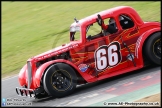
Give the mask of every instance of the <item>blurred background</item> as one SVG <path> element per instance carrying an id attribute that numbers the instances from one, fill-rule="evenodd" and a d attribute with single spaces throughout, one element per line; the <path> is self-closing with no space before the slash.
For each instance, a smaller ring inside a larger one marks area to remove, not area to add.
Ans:
<path id="1" fill-rule="evenodd" d="M 2 23 L 2 40 L 1 38 L 2 44 L 2 52 L 1 56 L 2 60 L 2 77 L 7 77 L 5 76 L 11 75 L 18 74 L 20 70 L 24 65 L 26 63 L 27 59 L 31 57 L 39 54 L 51 49 L 64 43 L 69 43 L 69 27 L 74 21 L 75 16 L 78 20 L 96 13 L 113 7 L 120 6 L 130 6 L 134 8 L 138 13 L 144 21 L 161 21 L 160 14 L 160 1 L 156 1 L 130 2 L 92 2 L 49 2 L 51 1 L 45 2 L 7 2 L 2 2 L 2 14 L 1 12 L 2 17 L 1 21 Z M 56 40 L 57 35 L 61 36 L 62 39 Z"/>

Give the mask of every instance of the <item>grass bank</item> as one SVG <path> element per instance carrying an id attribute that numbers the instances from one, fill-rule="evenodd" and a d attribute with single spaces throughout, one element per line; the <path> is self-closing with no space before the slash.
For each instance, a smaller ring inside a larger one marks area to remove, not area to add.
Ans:
<path id="1" fill-rule="evenodd" d="M 160 21 L 160 2 L 147 1 L 143 2 L 84 2 L 53 2 L 47 1 L 49 2 L 2 2 L 2 48 L 2 57 L 1 55 L 2 60 L 1 65 L 2 63 L 2 71 L 1 69 L 2 78 L 9 75 L 18 73 L 19 71 L 26 62 L 27 59 L 38 54 L 46 51 L 52 49 L 52 47 L 60 45 L 64 43 L 69 43 L 69 34 L 68 32 L 70 24 L 74 22 L 73 18 L 76 17 L 80 19 L 100 11 L 117 6 L 125 5 L 133 7 L 140 15 L 144 21 Z M 59 40 L 55 40 L 59 33 L 63 33 L 62 34 Z"/>

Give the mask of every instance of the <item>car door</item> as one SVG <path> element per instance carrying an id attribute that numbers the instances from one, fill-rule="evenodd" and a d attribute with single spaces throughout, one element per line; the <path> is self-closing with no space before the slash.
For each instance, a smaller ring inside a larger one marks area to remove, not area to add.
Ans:
<path id="1" fill-rule="evenodd" d="M 125 54 L 127 58 L 128 62 L 128 66 L 131 67 L 136 67 L 136 61 L 135 50 L 136 42 L 138 38 L 140 35 L 140 31 L 138 27 L 134 22 L 133 20 L 129 15 L 125 14 L 120 14 L 122 15 L 118 15 L 120 16 L 118 17 L 120 25 L 122 29 L 121 31 L 123 32 L 122 36 L 122 40 L 125 48 L 126 50 L 125 49 Z"/>
<path id="2" fill-rule="evenodd" d="M 122 69 L 128 67 L 128 64 L 125 52 L 125 50 L 127 49 L 123 48 L 123 46 L 120 35 L 122 34 L 122 31 L 118 31 L 114 33 L 110 34 L 109 32 L 105 37 L 101 32 L 101 27 L 98 25 L 94 23 L 92 27 L 90 27 L 87 33 L 87 41 L 85 45 L 86 50 L 88 54 L 89 59 L 88 63 L 91 70 L 89 73 L 90 74 L 94 76 L 94 75 L 99 77 L 99 76 Z M 95 25 L 97 26 L 95 29 Z M 99 27 L 98 29 L 96 28 Z M 88 37 L 90 36 L 91 38 Z"/>

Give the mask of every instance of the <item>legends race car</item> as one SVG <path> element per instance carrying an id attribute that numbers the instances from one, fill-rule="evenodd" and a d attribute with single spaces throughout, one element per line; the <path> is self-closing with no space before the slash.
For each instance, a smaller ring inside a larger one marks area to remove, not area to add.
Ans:
<path id="1" fill-rule="evenodd" d="M 90 83 L 107 78 L 136 70 L 142 68 L 147 65 L 152 64 L 161 65 L 161 22 L 144 22 L 138 14 L 134 9 L 128 6 L 121 6 L 102 11 L 92 15 L 80 20 L 75 19 L 74 23 L 71 24 L 70 29 L 70 43 L 63 45 L 41 54 L 28 59 L 27 62 L 21 70 L 18 77 L 19 83 L 21 87 L 16 87 L 16 93 L 20 96 L 33 97 L 37 98 L 41 96 L 50 95 L 56 97 L 63 97 L 73 93 L 77 85 L 86 83 Z"/>

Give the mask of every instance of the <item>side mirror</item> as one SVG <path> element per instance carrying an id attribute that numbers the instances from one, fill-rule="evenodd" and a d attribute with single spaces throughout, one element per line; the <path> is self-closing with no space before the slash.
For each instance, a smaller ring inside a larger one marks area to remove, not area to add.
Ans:
<path id="1" fill-rule="evenodd" d="M 92 36 L 90 35 L 88 35 L 87 39 L 90 41 L 92 38 Z"/>

